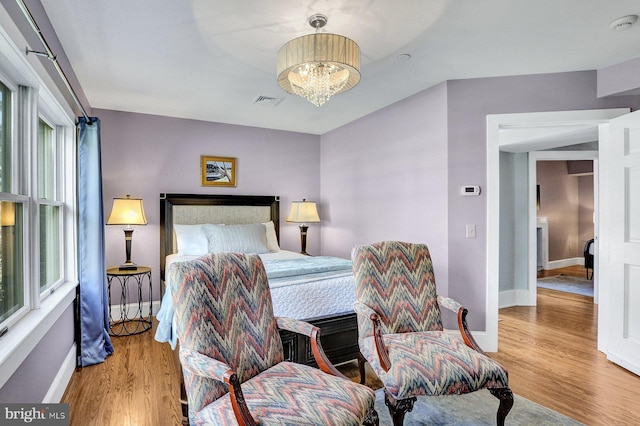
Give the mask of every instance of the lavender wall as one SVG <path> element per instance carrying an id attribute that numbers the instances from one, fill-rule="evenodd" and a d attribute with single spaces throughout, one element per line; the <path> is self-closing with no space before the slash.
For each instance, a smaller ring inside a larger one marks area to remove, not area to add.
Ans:
<path id="1" fill-rule="evenodd" d="M 4 403 L 41 403 L 71 348 L 74 342 L 74 312 L 73 305 L 70 305 L 61 315 L 45 336 L 39 342 L 27 358 L 0 390 L 0 401 Z"/>
<path id="2" fill-rule="evenodd" d="M 606 96 L 620 94 L 640 94 L 640 57 L 634 59 L 598 70 L 598 86 L 597 88 L 598 96 Z"/>
<path id="3" fill-rule="evenodd" d="M 312 200 L 320 200 L 320 141 L 318 136 L 305 134 L 124 112 L 105 110 L 94 110 L 94 114 L 102 120 L 102 163 L 105 215 L 109 215 L 113 197 L 129 195 L 143 198 L 149 225 L 135 227 L 132 248 L 132 260 L 138 264 L 151 266 L 153 270 L 154 300 L 159 300 L 159 193 L 192 193 L 258 195 L 280 195 L 281 245 L 284 250 L 300 251 L 299 228 L 294 224 L 287 224 L 285 220 L 291 201 L 305 198 Z M 237 158 L 237 188 L 201 187 L 200 182 L 200 155 L 217 155 Z M 124 261 L 124 236 L 121 226 L 106 226 L 107 265 L 115 266 Z M 309 230 L 308 253 L 320 254 L 321 238 L 318 225 L 312 224 Z"/>
<path id="4" fill-rule="evenodd" d="M 447 294 L 448 272 L 447 228 L 447 115 L 446 106 L 447 84 L 441 84 L 322 136 L 321 165 L 322 213 L 324 218 L 322 226 L 322 254 L 349 257 L 353 245 L 392 239 L 425 243 L 429 246 L 434 264 L 438 289 L 442 294 Z"/>

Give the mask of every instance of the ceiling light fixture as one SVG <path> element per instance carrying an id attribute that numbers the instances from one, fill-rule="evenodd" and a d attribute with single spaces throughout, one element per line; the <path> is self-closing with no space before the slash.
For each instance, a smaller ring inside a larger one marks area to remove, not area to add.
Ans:
<path id="1" fill-rule="evenodd" d="M 277 67 L 278 83 L 285 91 L 305 98 L 316 106 L 321 106 L 334 95 L 348 90 L 356 86 L 360 80 L 360 49 L 357 43 L 346 37 L 338 35 L 318 32 L 327 24 L 327 16 L 319 14 L 310 17 L 308 22 L 317 32 L 293 39 L 280 48 L 278 55 L 278 63 Z"/>

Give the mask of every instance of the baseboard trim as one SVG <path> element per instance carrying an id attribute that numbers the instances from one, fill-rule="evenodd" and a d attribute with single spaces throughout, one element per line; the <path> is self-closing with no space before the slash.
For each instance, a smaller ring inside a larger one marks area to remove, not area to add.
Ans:
<path id="1" fill-rule="evenodd" d="M 535 306 L 535 301 L 530 301 L 530 290 L 508 290 L 499 293 L 499 309 L 504 308 L 515 306 Z"/>
<path id="2" fill-rule="evenodd" d="M 607 355 L 607 359 L 616 364 L 631 372 L 636 375 L 640 375 L 640 364 L 634 362 L 626 357 L 621 357 L 613 352 L 609 352 L 605 354 Z"/>
<path id="3" fill-rule="evenodd" d="M 584 265 L 584 257 L 573 257 L 575 258 L 570 258 L 557 260 L 553 261 L 549 261 L 549 269 L 555 269 L 572 266 L 579 265 Z"/>
<path id="4" fill-rule="evenodd" d="M 158 313 L 161 303 L 160 301 L 153 301 L 151 305 L 149 302 L 143 302 L 141 308 L 142 306 L 142 311 L 143 317 L 149 317 L 149 307 L 152 306 L 152 312 Z M 116 319 L 120 318 L 122 309 L 120 305 L 111 305 L 111 318 Z M 124 306 L 128 314 L 127 317 L 130 319 L 134 312 L 137 312 L 138 308 L 138 303 L 131 303 Z M 155 317 L 155 314 L 151 315 Z"/>
<path id="5" fill-rule="evenodd" d="M 77 347 L 75 342 L 70 349 L 53 381 L 42 402 L 46 404 L 51 403 L 58 403 L 60 402 L 76 368 Z"/>
<path id="6" fill-rule="evenodd" d="M 513 306 L 517 306 L 516 299 L 517 301 L 517 290 L 510 290 L 506 291 L 499 292 L 499 303 L 498 305 L 499 309 Z"/>
<path id="7" fill-rule="evenodd" d="M 489 338 L 486 331 L 471 331 L 471 333 L 474 338 L 476 342 L 484 351 L 491 352 L 497 352 L 497 347 L 493 347 L 493 343 L 489 343 Z"/>

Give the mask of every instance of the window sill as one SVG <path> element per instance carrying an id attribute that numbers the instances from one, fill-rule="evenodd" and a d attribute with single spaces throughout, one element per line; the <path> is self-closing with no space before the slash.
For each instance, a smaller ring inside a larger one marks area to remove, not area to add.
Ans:
<path id="1" fill-rule="evenodd" d="M 9 328 L 8 332 L 0 338 L 0 389 L 4 385 L 45 335 L 51 327 L 74 300 L 76 296 L 76 282 L 65 282 L 52 294 L 42 301 L 41 307 L 28 313 L 13 326 Z"/>

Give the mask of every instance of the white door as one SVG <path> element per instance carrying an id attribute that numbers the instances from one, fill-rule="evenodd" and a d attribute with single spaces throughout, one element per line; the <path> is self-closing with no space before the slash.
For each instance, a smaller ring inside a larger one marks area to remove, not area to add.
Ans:
<path id="1" fill-rule="evenodd" d="M 599 261 L 601 266 L 600 285 L 601 302 L 606 303 L 605 311 L 606 318 L 599 327 L 600 343 L 604 342 L 603 348 L 610 360 L 640 376 L 640 111 L 611 120 L 609 124 L 609 139 L 600 143 L 601 184 L 600 189 L 601 236 L 600 240 Z"/>

